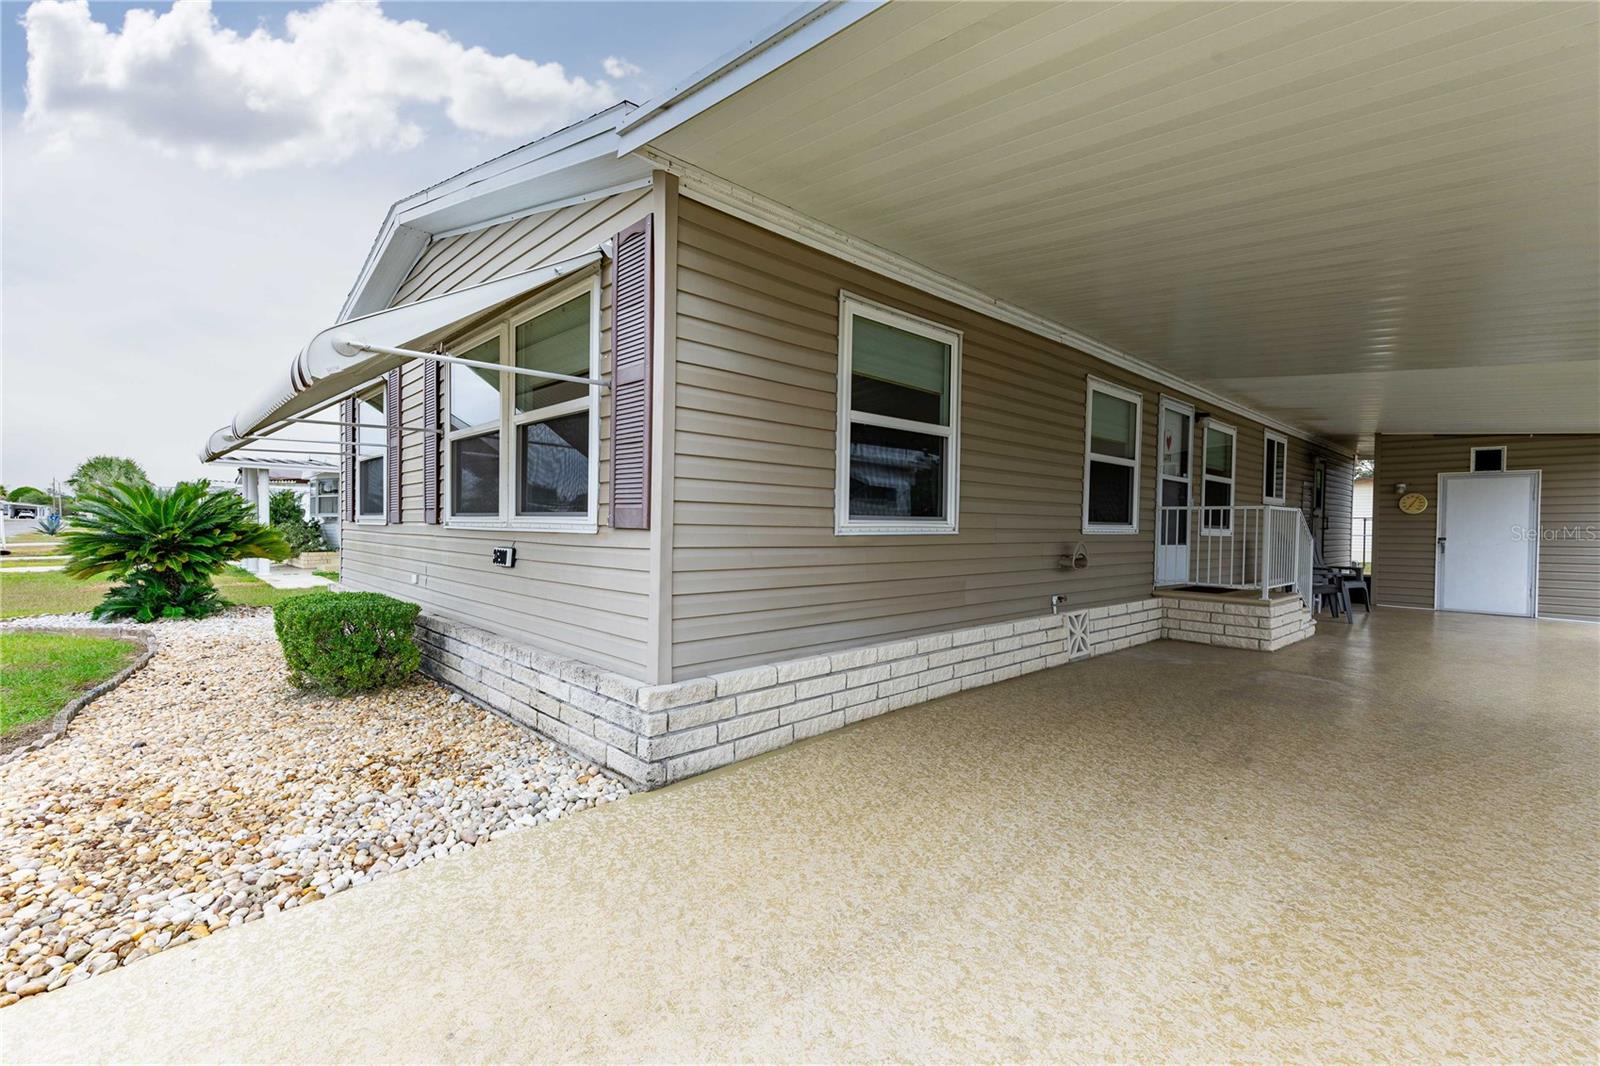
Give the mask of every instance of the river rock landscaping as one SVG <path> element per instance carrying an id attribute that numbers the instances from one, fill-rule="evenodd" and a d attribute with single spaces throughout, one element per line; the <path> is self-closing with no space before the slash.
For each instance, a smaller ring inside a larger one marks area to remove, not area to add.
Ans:
<path id="1" fill-rule="evenodd" d="M 389 873 L 628 795 L 624 782 L 421 678 L 388 691 L 341 698 L 301 695 L 288 686 L 269 611 L 237 608 L 211 619 L 151 624 L 156 651 L 151 663 L 85 709 L 57 741 L 0 767 L 0 1008 L 243 923 L 307 904 Z"/>

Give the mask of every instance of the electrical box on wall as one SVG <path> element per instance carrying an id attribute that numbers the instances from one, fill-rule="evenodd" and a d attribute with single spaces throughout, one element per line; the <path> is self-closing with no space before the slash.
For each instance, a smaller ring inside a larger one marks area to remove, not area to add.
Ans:
<path id="1" fill-rule="evenodd" d="M 498 566 L 510 568 L 515 565 L 516 550 L 514 546 L 497 546 L 492 549 L 492 563 Z"/>

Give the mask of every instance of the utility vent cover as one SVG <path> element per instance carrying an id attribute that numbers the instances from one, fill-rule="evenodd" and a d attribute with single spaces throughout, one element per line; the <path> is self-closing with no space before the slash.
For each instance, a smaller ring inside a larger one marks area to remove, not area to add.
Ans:
<path id="1" fill-rule="evenodd" d="M 1077 660 L 1089 657 L 1088 622 L 1088 611 L 1078 611 L 1066 615 L 1065 620 L 1067 643 L 1067 652 L 1070 660 Z"/>

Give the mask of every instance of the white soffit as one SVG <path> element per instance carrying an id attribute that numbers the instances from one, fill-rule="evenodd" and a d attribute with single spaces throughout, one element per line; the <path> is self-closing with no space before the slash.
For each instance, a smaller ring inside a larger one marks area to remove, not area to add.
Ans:
<path id="1" fill-rule="evenodd" d="M 1600 431 L 1600 6 L 1585 4 L 888 3 L 651 141 L 653 148 L 990 295 L 1317 434 L 1368 441 L 1376 431 L 1447 431 L 1459 423 L 1511 432 Z"/>

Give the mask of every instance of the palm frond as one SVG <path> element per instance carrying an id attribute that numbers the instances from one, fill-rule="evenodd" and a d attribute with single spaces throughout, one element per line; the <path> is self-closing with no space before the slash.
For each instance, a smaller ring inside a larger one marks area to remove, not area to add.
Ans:
<path id="1" fill-rule="evenodd" d="M 211 589 L 211 577 L 232 561 L 247 558 L 283 559 L 291 553 L 282 534 L 255 521 L 250 504 L 234 492 L 213 489 L 203 481 L 181 483 L 166 492 L 142 483 L 114 483 L 80 496 L 73 525 L 62 540 L 69 559 L 64 572 L 82 579 L 106 575 L 125 584 L 110 595 L 102 606 L 119 614 L 147 620 L 177 611 L 185 617 L 212 609 L 204 592 Z"/>

